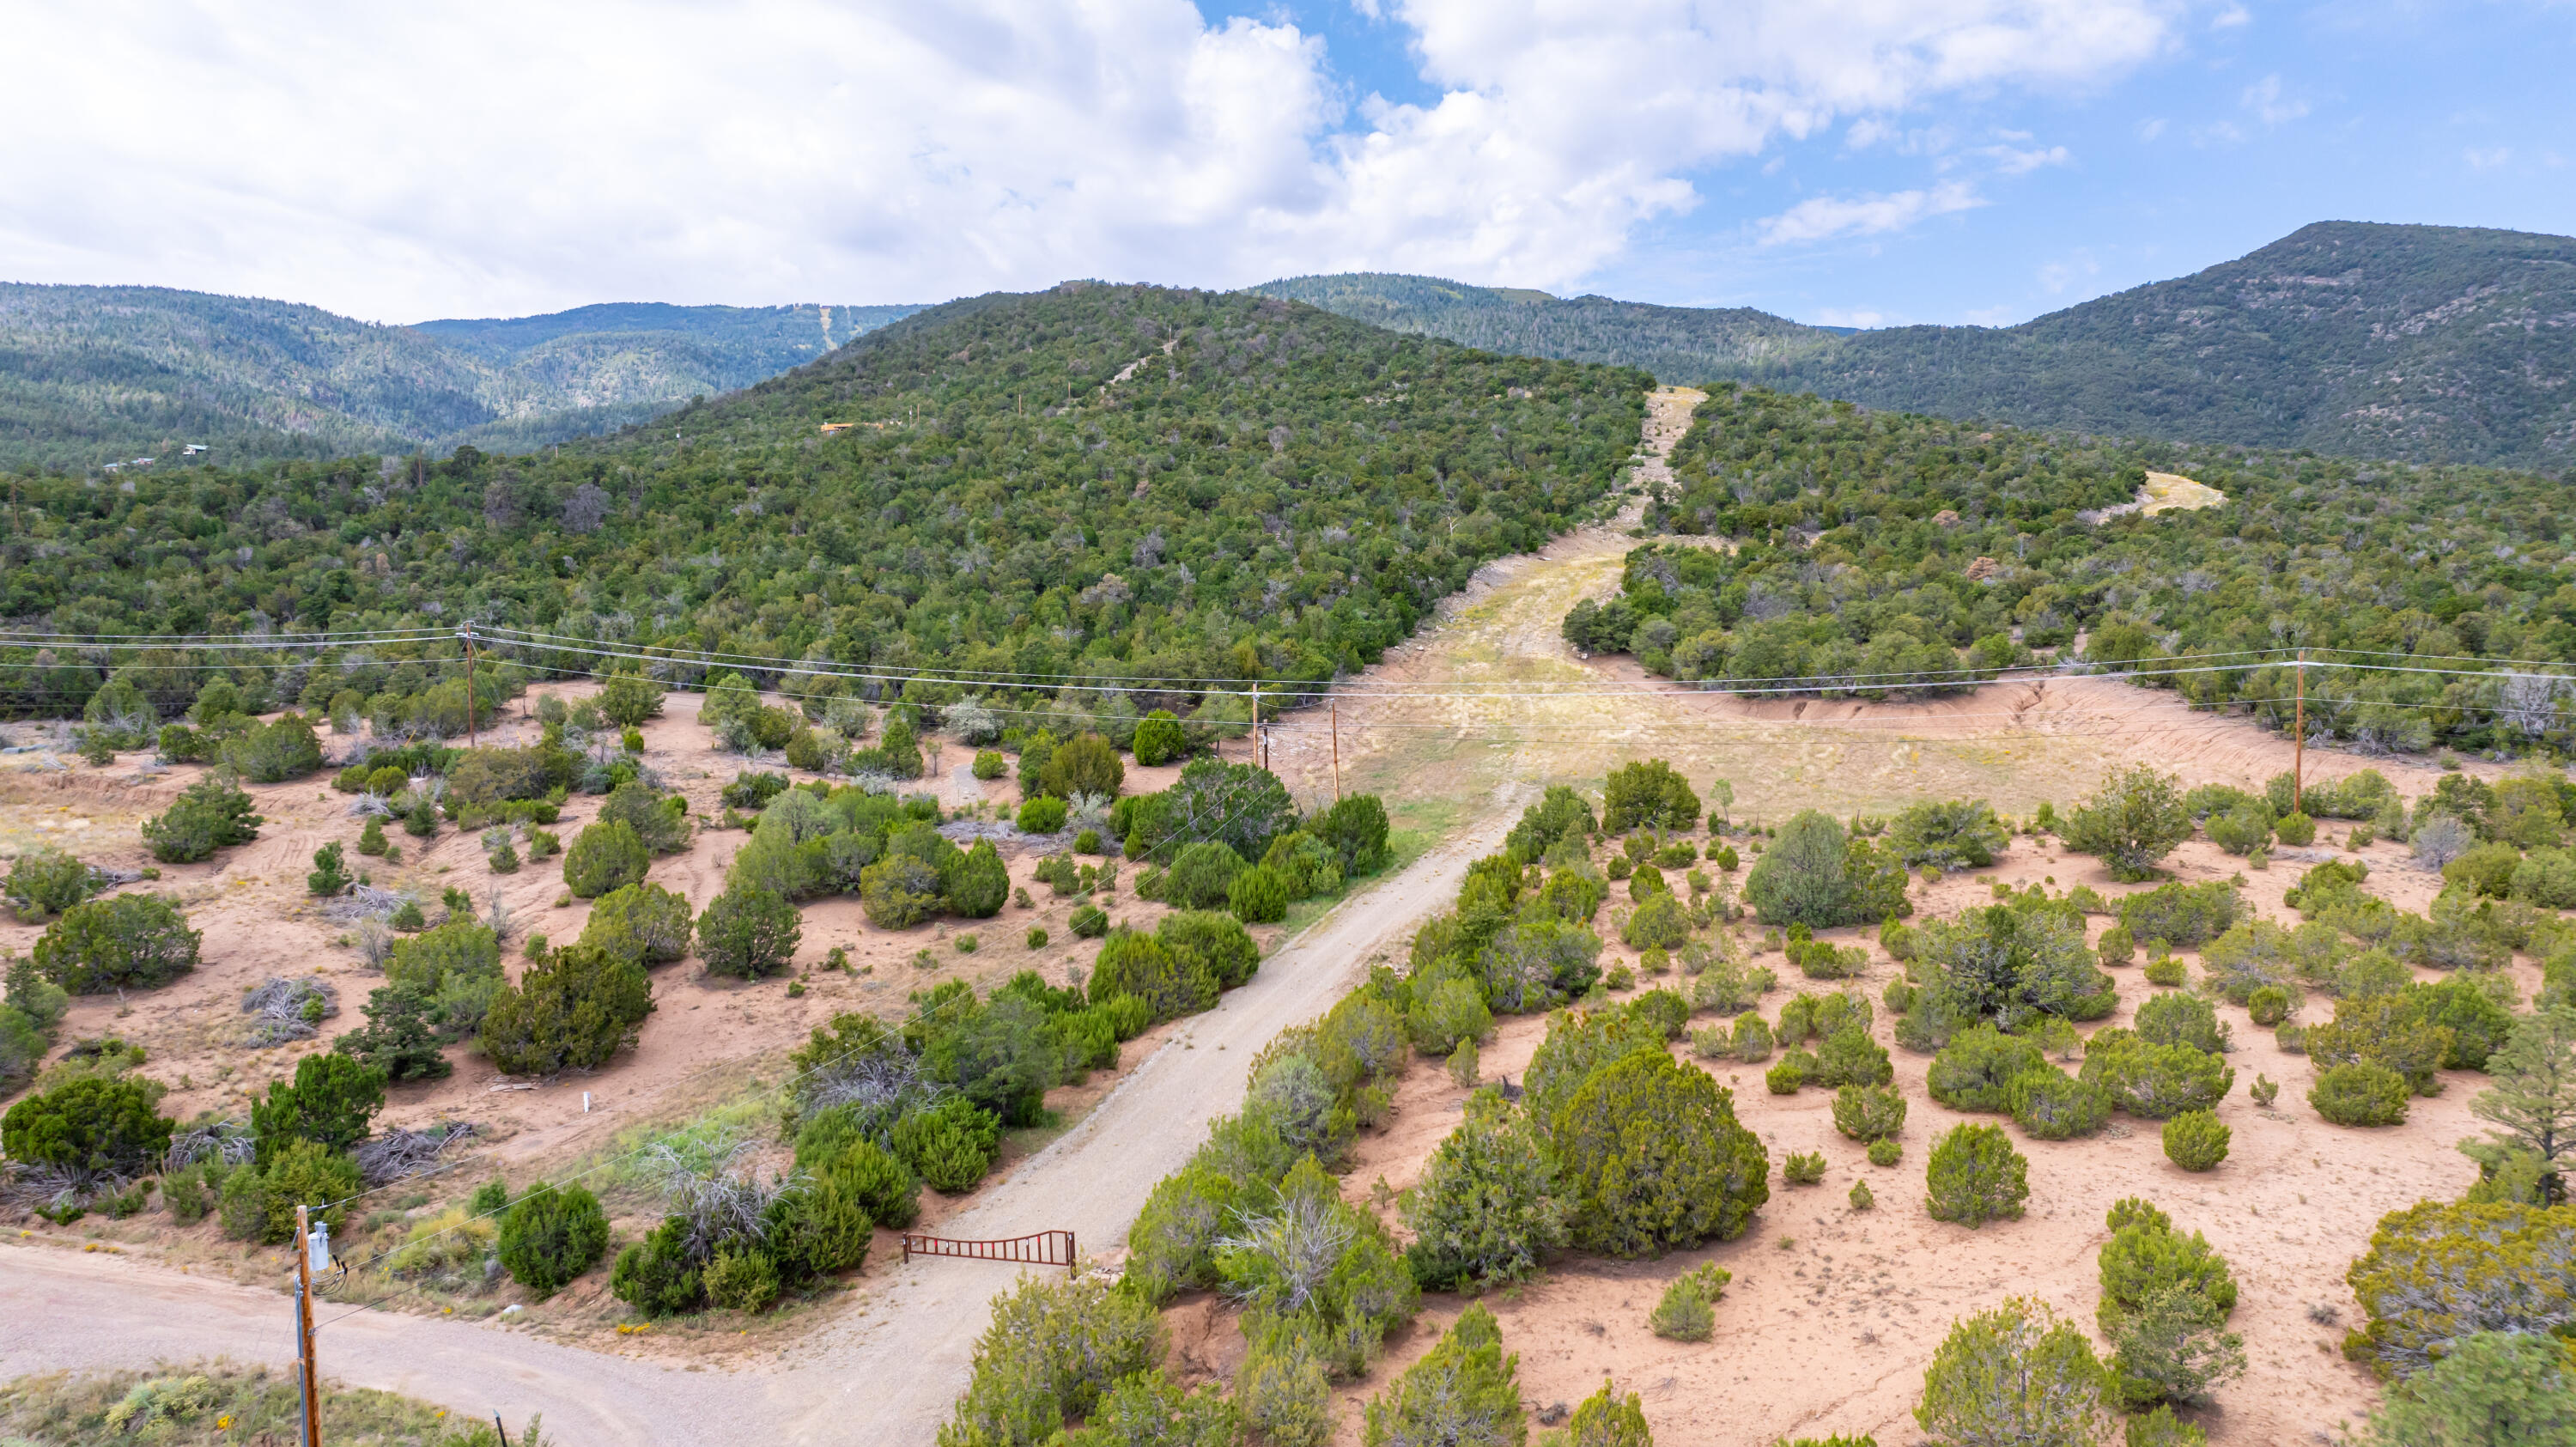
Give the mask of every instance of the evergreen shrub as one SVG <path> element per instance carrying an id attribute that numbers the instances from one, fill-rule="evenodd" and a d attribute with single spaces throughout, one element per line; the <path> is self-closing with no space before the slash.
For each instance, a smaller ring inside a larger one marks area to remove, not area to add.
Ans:
<path id="1" fill-rule="evenodd" d="M 2020 1218 L 2028 1192 L 2026 1162 L 1999 1127 L 1963 1123 L 1953 1128 L 1933 1149 L 1927 1163 L 1927 1210 L 1936 1219 L 1977 1227 L 1990 1220 Z"/>

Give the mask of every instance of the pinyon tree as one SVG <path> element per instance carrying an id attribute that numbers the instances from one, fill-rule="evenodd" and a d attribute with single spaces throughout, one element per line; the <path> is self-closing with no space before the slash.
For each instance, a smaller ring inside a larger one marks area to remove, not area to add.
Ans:
<path id="1" fill-rule="evenodd" d="M 2552 1336 L 2517 1332 L 2478 1333 L 2460 1339 L 2441 1359 L 2391 1393 L 2361 1440 L 2369 1447 L 2576 1447 L 2576 1373 L 2561 1342 Z"/>
<path id="2" fill-rule="evenodd" d="M 2061 834 L 2070 849 L 2099 856 L 2116 879 L 2133 882 L 2151 878 L 2158 862 L 2192 834 L 2194 825 L 2177 779 L 2140 764 L 2117 772 L 2071 814 Z"/>
<path id="3" fill-rule="evenodd" d="M 1566 1242 L 1566 1216 L 1545 1137 L 1526 1112 L 1489 1089 L 1469 1097 L 1465 1121 L 1436 1149 L 1419 1184 L 1402 1197 L 1402 1219 L 1416 1238 L 1407 1255 L 1416 1279 L 1429 1288 L 1489 1287 L 1535 1275 L 1545 1252 Z"/>
<path id="4" fill-rule="evenodd" d="M 2369 1319 L 2356 1344 L 2384 1375 L 2411 1376 L 2438 1360 L 2450 1343 L 2470 1334 L 2496 1331 L 2553 1334 L 2576 1325 L 2576 1207 L 2538 1208 L 2512 1203 L 2476 1204 L 2428 1201 L 2384 1216 L 2371 1239 L 2370 1250 L 2349 1269 L 2346 1279 Z"/>
<path id="5" fill-rule="evenodd" d="M 2534 1152 L 2541 1160 L 2543 1202 L 2556 1205 L 2567 1197 L 2562 1164 L 2576 1152 L 2576 1007 L 2554 1002 L 2532 1015 L 2516 1019 L 2506 1046 L 2489 1057 L 2487 1068 L 2494 1084 L 2471 1101 L 2471 1111 L 2495 1128 L 2493 1134 L 2501 1144 Z"/>
<path id="6" fill-rule="evenodd" d="M 1993 1310 L 1957 1322 L 1926 1370 L 1922 1395 L 1913 1413 L 1919 1426 L 1938 1447 L 2094 1447 L 2102 1440 L 2104 1371 L 2082 1329 L 2036 1299 L 2013 1298 Z"/>

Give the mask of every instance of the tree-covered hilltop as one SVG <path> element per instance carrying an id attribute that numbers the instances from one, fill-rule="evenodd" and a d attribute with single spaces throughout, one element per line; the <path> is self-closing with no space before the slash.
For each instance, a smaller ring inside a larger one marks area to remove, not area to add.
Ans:
<path id="1" fill-rule="evenodd" d="M 674 655 L 704 651 L 1044 680 L 1064 673 L 1183 680 L 1320 679 L 1374 660 L 1487 559 L 1536 546 L 1605 497 L 1637 442 L 1649 378 L 1629 370 L 1501 356 L 1390 333 L 1272 298 L 1075 283 L 1043 294 L 977 297 L 897 321 L 818 363 L 629 433 L 515 458 L 462 449 L 451 456 L 19 479 L 0 609 L 16 626 L 70 634 L 246 634 L 480 621 Z M 18 714 L 73 712 L 123 657 L 59 648 L 0 674 Z M 370 667 L 428 650 L 377 646 Z M 335 692 L 297 672 L 295 694 Z M 275 670 L 256 653 L 224 657 Z"/>
<path id="2" fill-rule="evenodd" d="M 147 454 L 166 467 L 183 445 L 206 444 L 222 462 L 478 445 L 487 450 L 530 447 L 636 423 L 692 396 L 724 393 L 812 360 L 917 307 L 740 307 L 609 304 L 535 317 L 427 322 L 414 327 L 373 325 L 304 305 L 155 288 L 0 284 L 0 467 L 36 465 L 82 471 Z"/>
<path id="3" fill-rule="evenodd" d="M 1646 367 L 1668 384 L 1734 380 L 1944 416 L 2185 441 L 2315 449 L 2340 454 L 2565 470 L 2576 455 L 2576 238 L 2482 229 L 2331 222 L 2312 225 L 2235 261 L 2080 304 L 2015 327 L 1914 326 L 1846 334 L 1743 309 L 1674 308 L 1463 285 L 1429 278 L 1364 274 L 1293 278 L 1259 288 L 1364 320 L 1503 350 Z"/>
<path id="4" fill-rule="evenodd" d="M 1477 287 L 1430 277 L 1375 272 L 1286 278 L 1251 290 L 1290 299 L 1393 330 L 1439 336 L 1490 350 L 1642 368 L 1669 382 L 1695 382 L 1750 366 L 1776 364 L 1818 352 L 1846 330 L 1806 326 L 1750 308 L 1689 308 L 1619 301 L 1593 294 L 1566 300 L 1535 290 Z"/>
<path id="5" fill-rule="evenodd" d="M 1952 675 L 1957 688 L 2089 632 L 2085 658 L 2128 667 L 2212 666 L 2151 680 L 2199 702 L 2254 701 L 2286 724 L 2293 683 L 2281 657 L 2300 647 L 2347 666 L 2310 673 L 2308 727 L 2379 749 L 2485 748 L 2568 741 L 2568 689 L 2521 666 L 2528 660 L 2576 662 L 2576 513 L 2562 483 L 2493 468 L 2376 464 L 2287 452 L 2114 441 L 1967 425 L 1756 389 L 1719 387 L 1673 454 L 1675 480 L 1647 508 L 1648 529 L 1675 536 L 1632 551 L 1617 598 L 1581 604 L 1566 620 L 1566 637 L 1591 651 L 1631 650 L 1650 671 L 1723 686 L 1883 697 Z M 2133 498 L 2148 470 L 2182 472 L 2228 496 L 2207 510 L 2098 515 Z M 2388 666 L 2470 672 L 2394 672 Z"/>
<path id="6" fill-rule="evenodd" d="M 1735 375 L 1882 406 L 2053 427 L 2438 462 L 2476 462 L 2560 471 L 2576 461 L 2576 239 L 2480 228 L 2318 223 L 2230 263 L 2095 300 L 2011 328 L 1913 327 L 1863 333 L 1793 365 L 1747 367 Z"/>

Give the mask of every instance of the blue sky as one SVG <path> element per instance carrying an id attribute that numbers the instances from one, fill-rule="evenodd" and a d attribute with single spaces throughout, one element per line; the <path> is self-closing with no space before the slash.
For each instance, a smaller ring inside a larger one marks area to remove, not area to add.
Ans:
<path id="1" fill-rule="evenodd" d="M 1225 8 L 1216 0 L 559 0 L 434 0 L 393 8 L 294 0 L 225 9 L 179 0 L 1 4 L 22 50 L 48 58 L 16 76 L 9 166 L 0 167 L 0 280 L 164 285 L 305 301 L 375 321 L 528 314 L 606 300 L 751 304 L 931 301 L 1082 276 L 1230 288 L 1304 272 L 1386 269 L 1679 304 L 1756 306 L 1810 322 L 2008 322 L 2238 256 L 2318 219 L 2430 222 L 2576 234 L 2576 3 L 2527 0 L 2299 5 L 2183 0 L 1331 0 Z"/>
<path id="2" fill-rule="evenodd" d="M 1685 171 L 1700 200 L 1691 211 L 1638 226 L 1621 254 L 1574 282 L 1553 287 L 1676 305 L 1753 306 L 1806 321 L 1868 325 L 1915 322 L 2005 324 L 2240 256 L 2316 220 L 2354 220 L 2476 226 L 2576 235 L 2576 6 L 2474 2 L 2442 6 L 2365 1 L 2332 5 L 2222 5 L 2180 15 L 2163 54 L 2084 84 L 1988 87 L 1774 144 L 1761 155 Z M 1437 98 L 1404 25 L 1333 2 L 1210 11 L 1290 21 L 1326 39 L 1333 77 L 1351 93 L 1426 103 Z M 1978 201 L 1886 231 L 1767 243 L 1762 223 L 1813 197 L 1937 192 L 1946 181 L 1970 186 L 1949 202 Z"/>

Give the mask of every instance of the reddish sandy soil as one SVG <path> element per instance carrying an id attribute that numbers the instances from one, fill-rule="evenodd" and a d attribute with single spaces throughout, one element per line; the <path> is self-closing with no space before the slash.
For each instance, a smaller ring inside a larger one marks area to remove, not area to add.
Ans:
<path id="1" fill-rule="evenodd" d="M 1953 1320 L 2013 1295 L 2035 1295 L 2091 1328 L 2098 1295 L 2095 1259 L 2108 1206 L 2132 1194 L 2159 1202 L 2184 1229 L 2202 1230 L 2230 1261 L 2244 1292 L 2231 1326 L 2245 1337 L 2252 1368 L 2195 1419 L 2222 1444 L 2303 1442 L 2361 1415 L 2377 1398 L 2373 1380 L 2337 1351 L 2343 1327 L 2309 1320 L 2313 1303 L 2358 1320 L 2342 1277 L 2381 1215 L 2427 1197 L 2455 1197 L 2476 1174 L 2453 1143 L 2478 1131 L 2466 1108 L 2484 1077 L 2456 1072 L 2399 1127 L 2365 1131 L 2329 1125 L 2304 1104 L 2313 1068 L 2222 1002 L 2235 1036 L 2236 1087 L 2218 1113 L 2234 1132 L 2229 1160 L 2206 1175 L 2187 1174 L 2164 1159 L 2156 1123 L 2120 1116 L 2098 1137 L 2064 1142 L 2032 1141 L 2001 1117 L 1969 1117 L 1932 1102 L 1922 1085 L 1929 1058 L 1897 1049 L 1883 1009 L 1873 1033 L 1890 1048 L 1910 1107 L 1900 1163 L 1879 1169 L 1831 1125 L 1829 1091 L 1770 1096 L 1759 1065 L 1699 1062 L 1733 1090 L 1738 1116 L 1764 1139 L 1775 1166 L 1790 1151 L 1822 1151 L 1830 1167 L 1820 1186 L 1775 1188 L 1753 1228 L 1737 1241 L 1656 1260 L 1618 1261 L 1566 1254 L 1537 1282 L 1490 1296 L 1532 1410 L 1589 1396 L 1607 1376 L 1640 1395 L 1659 1443 L 1767 1442 L 1782 1437 L 1868 1432 L 1884 1443 L 1916 1440 L 1911 1414 L 1925 1364 Z M 2003 1124 L 2031 1163 L 2026 1217 L 1970 1229 L 1933 1221 L 1922 1209 L 1924 1154 L 1952 1124 L 1971 1119 Z M 1457 1122 L 1464 1095 L 1437 1062 L 1418 1061 L 1402 1085 L 1391 1122 L 1359 1140 L 1345 1191 L 1358 1204 L 1415 1184 L 1427 1158 Z M 2085 883 L 2112 897 L 2124 892 L 2089 858 L 2024 839 L 2003 864 L 1918 891 L 1918 920 L 1991 900 L 1991 881 Z M 1733 1273 L 1711 1342 L 1685 1345 L 1653 1336 L 1646 1317 L 1674 1276 L 1712 1259 Z M 1228 1309 L 1204 1297 L 1177 1306 L 1171 1320 L 1185 1360 L 1205 1371 L 1230 1371 L 1243 1352 Z M 1345 1386 L 1342 1442 L 1357 1442 L 1360 1405 L 1435 1340 L 1465 1299 L 1438 1295 L 1370 1378 Z M 1546 1030 L 1542 1018 L 1507 1019 L 1481 1054 L 1484 1078 L 1519 1077 Z M 2386 845 L 2370 849 L 2373 892 L 2420 911 L 2437 883 Z M 2279 902 L 2308 861 L 2276 858 L 2270 870 L 2247 874 L 2247 896 L 2264 916 L 2297 921 Z M 2230 877 L 2245 863 L 2195 841 L 2170 862 L 2184 881 Z M 1835 932 L 1841 943 L 1869 945 L 1874 963 L 1856 986 L 1875 998 L 1900 971 L 1862 930 Z M 1799 978 L 1775 952 L 1761 958 L 1788 978 L 1760 1006 L 1770 1019 L 1794 990 L 1836 988 Z M 2153 990 L 2135 967 L 2118 971 L 2121 1025 Z M 2257 1108 L 2246 1094 L 2258 1071 L 2284 1086 L 2274 1109 Z M 1855 1213 L 1846 1198 L 1855 1179 L 1871 1183 L 1876 1209 Z M 2520 960 L 2515 974 L 2526 992 L 2538 986 L 2537 966 Z M 2322 1019 L 2331 1002 L 2312 1000 L 2303 1018 Z"/>
<path id="2" fill-rule="evenodd" d="M 815 1028 L 848 1011 L 900 1016 L 909 994 L 954 977 L 986 988 L 1031 967 L 1060 984 L 1098 952 L 1067 926 L 1072 903 L 1031 877 L 1040 849 L 1004 843 L 1011 878 L 1033 901 L 982 921 L 942 920 L 895 932 L 868 923 L 854 898 L 808 903 L 794 973 L 754 983 L 706 975 L 694 958 L 654 971 L 655 1006 L 637 1045 L 600 1070 L 541 1080 L 507 1079 L 469 1045 L 452 1048 L 449 1079 L 394 1087 L 380 1125 L 472 1121 L 487 1142 L 438 1196 L 497 1172 L 520 1180 L 582 1167 L 643 1131 L 743 1097 Z M 357 955 L 348 925 L 328 918 L 303 887 L 313 851 L 332 839 L 353 845 L 360 823 L 325 775 L 251 790 L 266 820 L 259 839 L 196 865 L 160 865 L 161 879 L 123 886 L 177 899 L 202 937 L 200 969 L 163 990 L 77 999 L 59 1044 L 113 1034 L 147 1050 L 145 1074 L 172 1087 L 162 1110 L 184 1121 L 205 1110 L 243 1116 L 253 1098 L 340 1032 L 364 1023 L 358 1008 L 383 978 Z M 0 759 L 0 852 L 57 844 L 94 863 L 136 870 L 152 864 L 137 829 L 202 771 L 186 765 L 155 774 L 134 754 L 105 769 L 41 767 L 42 753 Z M 416 895 L 435 921 L 443 887 L 465 888 L 481 907 L 497 885 L 520 928 L 564 943 L 580 935 L 590 904 L 564 895 L 559 857 L 493 875 L 474 835 L 448 828 L 426 846 L 393 828 L 405 858 L 393 867 L 348 853 L 379 885 Z M 646 724 L 647 761 L 687 798 L 699 828 L 689 850 L 654 861 L 649 878 L 704 908 L 748 833 L 709 827 L 724 811 L 717 794 L 739 766 L 696 721 L 697 695 L 672 695 L 666 717 Z M 121 1223 L 85 1220 L 74 1234 L 124 1242 L 126 1250 L 247 1280 L 273 1281 L 277 1255 L 224 1243 L 211 1221 L 182 1230 L 158 1209 Z M 239 1004 L 244 991 L 271 977 L 310 975 L 338 990 L 339 1011 L 311 1041 L 254 1049 Z M 532 1324 L 636 1352 L 699 1351 L 666 1335 L 623 1342 L 606 1332 L 620 1308 L 600 1272 L 528 1314 Z M 972 754 L 951 742 L 923 785 L 953 810 L 986 798 L 1006 812 L 1019 798 L 1008 779 L 979 784 L 963 767 Z M 1120 1067 L 1050 1093 L 1050 1104 L 1070 1125 L 1170 1034 L 1166 1025 L 1125 1046 Z M 974 1194 L 922 1197 L 926 1227 L 971 1206 L 1062 1128 L 1009 1133 L 998 1171 Z M 404 1297 L 399 1307 L 483 1314 L 524 1299 L 507 1286 L 482 1298 Z M 638 1234 L 659 1219 L 644 1192 L 608 1193 L 622 1235 Z M 1149 929 L 1165 910 L 1135 897 L 1128 863 L 1112 916 Z M 864 1289 L 900 1261 L 899 1241 L 882 1230 L 868 1268 L 851 1279 Z M 23 955 L 43 931 L 0 911 L 0 949 Z M 485 741 L 532 742 L 533 693 Z M 567 843 L 603 801 L 576 795 L 555 830 Z M 1129 767 L 1129 789 L 1160 789 L 1178 769 Z M 429 1191 L 396 1186 L 371 1204 L 381 1208 L 426 1199 Z M 854 974 L 823 967 L 833 946 L 846 949 Z M 381 1242 L 352 1234 L 351 1245 L 383 1247 L 399 1236 L 395 1220 Z M 1032 925 L 1048 930 L 1049 945 L 1032 950 L 1023 938 Z M 802 1328 L 773 1317 L 763 1337 Z M 514 976 L 525 963 L 512 948 L 504 959 Z M 980 946 L 969 955 L 955 947 L 969 933 Z M 58 1235 L 32 1216 L 20 1225 Z"/>
<path id="3" fill-rule="evenodd" d="M 1027 887 L 1033 908 L 1010 905 L 990 921 L 942 920 L 895 932 L 869 925 L 854 897 L 808 903 L 796 963 L 807 993 L 788 998 L 788 975 L 750 984 L 706 975 L 693 959 L 655 971 L 656 1010 L 637 1047 L 600 1071 L 517 1089 L 471 1049 L 455 1049 L 450 1079 L 395 1089 L 384 1120 L 396 1126 L 465 1118 L 512 1137 L 511 1156 L 549 1155 L 657 1112 L 659 1098 L 722 1066 L 780 1052 L 843 1011 L 898 1014 L 908 993 L 954 977 L 989 985 L 1032 967 L 1058 982 L 1098 950 L 1067 927 L 1072 902 L 1030 877 L 1041 850 L 1005 844 L 1013 885 Z M 325 775 L 251 790 L 267 821 L 258 840 L 196 865 L 161 865 L 162 879 L 125 886 L 177 899 L 202 937 L 203 967 L 181 982 L 147 995 L 88 997 L 75 1003 L 63 1041 L 114 1033 L 150 1051 L 148 1073 L 174 1087 L 164 1110 L 184 1119 L 204 1109 L 234 1110 L 340 1031 L 363 1023 L 357 1008 L 380 979 L 349 945 L 350 926 L 328 919 L 303 886 L 314 850 L 334 839 L 353 846 L 360 823 Z M 93 863 L 139 868 L 152 864 L 136 828 L 201 772 L 185 765 L 151 776 L 134 754 L 106 769 L 0 771 L 0 852 L 58 842 Z M 481 910 L 497 885 L 520 929 L 566 943 L 580 935 L 590 904 L 564 893 L 559 858 L 531 862 L 513 875 L 492 874 L 473 835 L 448 828 L 425 847 L 398 829 L 388 831 L 406 857 L 391 868 L 349 852 L 350 867 L 372 869 L 375 884 L 416 895 L 435 921 L 443 887 L 464 888 Z M 717 752 L 695 718 L 697 695 L 672 695 L 666 717 L 646 725 L 647 759 L 688 800 L 699 829 L 689 850 L 654 861 L 649 878 L 702 908 L 722 889 L 725 869 L 748 833 L 709 827 L 724 811 L 716 796 L 740 762 Z M 270 977 L 316 975 L 339 990 L 340 1013 L 315 1040 L 268 1050 L 240 1046 L 242 992 Z M 1015 785 L 960 776 L 969 752 L 947 744 L 943 772 L 922 783 L 953 809 L 983 797 L 1014 808 Z M 1163 909 L 1132 894 L 1133 865 L 1124 865 L 1116 917 L 1149 928 Z M 532 742 L 533 693 L 487 742 Z M 574 796 L 555 830 L 567 843 L 598 810 L 600 798 Z M 43 930 L 0 913 L 0 949 L 27 952 Z M 1130 768 L 1130 790 L 1162 788 L 1178 770 Z M 822 968 L 833 947 L 846 948 L 854 976 Z M 1050 945 L 1033 951 L 1022 938 L 1032 925 L 1048 929 Z M 960 954 L 957 937 L 972 934 L 980 947 Z"/>

